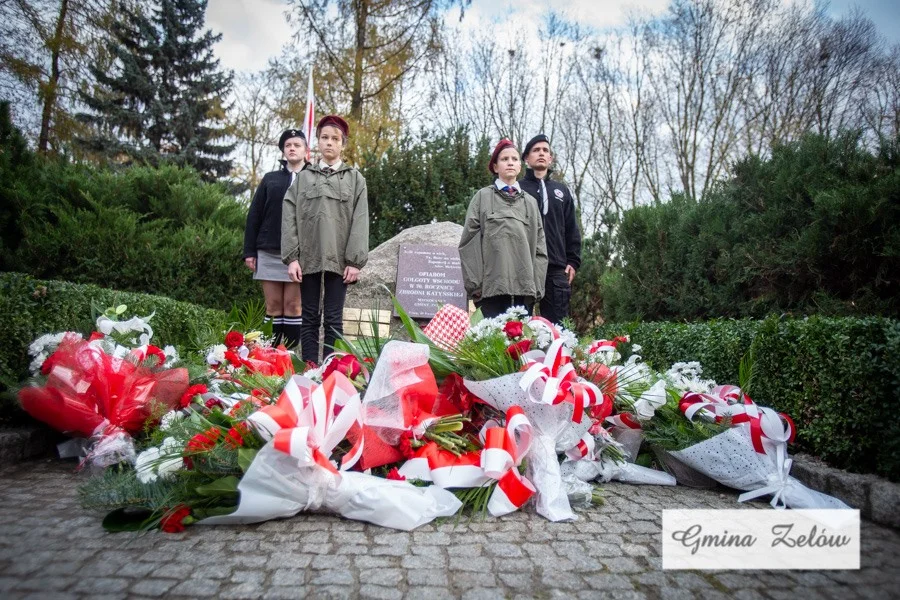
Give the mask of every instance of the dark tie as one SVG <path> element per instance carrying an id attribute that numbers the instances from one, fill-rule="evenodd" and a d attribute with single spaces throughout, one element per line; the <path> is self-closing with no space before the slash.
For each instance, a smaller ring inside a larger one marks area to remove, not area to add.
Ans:
<path id="1" fill-rule="evenodd" d="M 509 195 L 515 195 L 515 188 L 511 186 L 505 186 L 502 191 L 503 191 Z"/>
<path id="2" fill-rule="evenodd" d="M 323 173 L 327 175 L 328 175 L 334 172 L 334 169 L 326 166 L 326 167 L 323 168 Z"/>

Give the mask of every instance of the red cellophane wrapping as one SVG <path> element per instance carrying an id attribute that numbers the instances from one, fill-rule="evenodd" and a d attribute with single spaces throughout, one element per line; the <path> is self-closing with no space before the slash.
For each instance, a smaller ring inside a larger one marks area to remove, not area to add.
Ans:
<path id="1" fill-rule="evenodd" d="M 24 410 L 37 419 L 60 431 L 83 437 L 90 437 L 102 425 L 110 425 L 133 434 L 140 430 L 156 407 L 174 408 L 189 384 L 188 370 L 182 368 L 153 371 L 107 354 L 87 341 L 65 339 L 49 358 L 48 379 L 43 387 L 28 387 L 18 393 Z"/>

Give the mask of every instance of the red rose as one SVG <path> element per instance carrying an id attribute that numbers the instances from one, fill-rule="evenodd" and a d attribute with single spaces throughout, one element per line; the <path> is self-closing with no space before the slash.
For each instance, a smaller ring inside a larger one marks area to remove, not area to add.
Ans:
<path id="1" fill-rule="evenodd" d="M 521 356 L 529 351 L 532 343 L 530 339 L 525 339 L 511 345 L 507 348 L 507 352 L 514 360 L 518 360 Z"/>
<path id="2" fill-rule="evenodd" d="M 164 515 L 160 521 L 160 529 L 165 532 L 172 533 L 182 532 L 185 528 L 184 520 L 190 516 L 191 510 L 187 505 L 180 505 Z"/>
<path id="3" fill-rule="evenodd" d="M 327 378 L 331 373 L 336 371 L 343 374 L 350 379 L 354 379 L 362 373 L 362 368 L 359 362 L 355 356 L 351 354 L 347 354 L 340 357 L 332 359 L 328 364 L 323 373 L 323 380 Z"/>
<path id="4" fill-rule="evenodd" d="M 439 396 L 436 406 L 441 408 L 431 411 L 437 415 L 460 413 L 468 413 L 477 399 L 465 386 L 463 378 L 456 373 L 449 373 L 439 388 Z"/>
<path id="5" fill-rule="evenodd" d="M 208 390 L 206 386 L 202 384 L 196 384 L 196 385 L 189 387 L 187 391 L 181 396 L 180 405 L 183 408 L 187 407 L 192 401 L 195 396 L 204 394 L 208 392 Z"/>
<path id="6" fill-rule="evenodd" d="M 205 407 L 211 409 L 215 407 L 223 408 L 222 402 L 219 398 L 211 397 L 204 402 Z"/>
<path id="7" fill-rule="evenodd" d="M 523 334 L 523 323 L 520 321 L 508 321 L 504 327 L 504 331 L 509 338 L 511 339 L 519 337 Z"/>
<path id="8" fill-rule="evenodd" d="M 405 481 L 406 477 L 400 474 L 399 473 L 398 468 L 394 467 L 386 474 L 386 479 L 391 480 L 401 481 Z"/>
<path id="9" fill-rule="evenodd" d="M 627 336 L 616 336 L 612 341 L 613 346 L 616 347 L 621 343 L 628 343 L 628 340 L 629 341 Z"/>
<path id="10" fill-rule="evenodd" d="M 414 454 L 414 450 L 412 447 L 412 432 L 406 431 L 401 434 L 397 449 L 403 454 L 404 458 L 409 459 L 413 458 Z"/>
<path id="11" fill-rule="evenodd" d="M 244 337 L 242 333 L 238 331 L 229 331 L 225 337 L 225 346 L 231 349 L 241 347 L 244 343 Z"/>
<path id="12" fill-rule="evenodd" d="M 90 342 L 103 339 L 105 336 L 101 332 L 95 331 L 93 332 L 92 332 L 88 340 Z"/>

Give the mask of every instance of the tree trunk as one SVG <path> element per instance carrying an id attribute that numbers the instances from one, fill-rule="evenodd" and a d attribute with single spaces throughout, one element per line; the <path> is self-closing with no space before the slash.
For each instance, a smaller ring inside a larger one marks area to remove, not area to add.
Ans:
<path id="1" fill-rule="evenodd" d="M 363 73 L 363 60 L 366 47 L 366 33 L 369 5 L 369 0 L 353 0 L 356 23 L 356 38 L 354 62 L 353 85 L 351 96 L 351 107 L 350 118 L 359 124 L 362 119 L 362 113 L 363 95 L 362 91 Z"/>
<path id="2" fill-rule="evenodd" d="M 68 0 L 61 0 L 57 24 L 53 35 L 48 44 L 51 50 L 51 72 L 42 95 L 43 101 L 40 133 L 38 143 L 39 152 L 46 154 L 49 146 L 49 135 L 50 123 L 57 98 L 57 91 L 60 75 L 59 61 L 62 44 L 62 39 L 68 7 Z"/>

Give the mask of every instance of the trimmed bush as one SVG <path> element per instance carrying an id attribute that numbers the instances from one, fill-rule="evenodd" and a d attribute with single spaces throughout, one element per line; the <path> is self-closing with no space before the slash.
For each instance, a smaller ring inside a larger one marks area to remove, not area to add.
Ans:
<path id="1" fill-rule="evenodd" d="M 210 309 L 160 296 L 111 290 L 95 286 L 56 281 L 42 281 L 19 273 L 0 273 L 0 338 L 4 341 L 0 349 L 0 388 L 12 388 L 27 378 L 30 360 L 27 352 L 29 344 L 41 334 L 65 331 L 77 331 L 86 335 L 93 331 L 95 319 L 93 307 L 103 309 L 121 304 L 127 305 L 130 314 L 144 316 L 155 313 L 151 323 L 154 330 L 153 342 L 160 346 L 169 344 L 182 348 L 190 346 L 190 336 L 198 323 L 222 323 L 226 315 L 220 311 Z M 14 410 L 0 408 L 0 419 Z"/>
<path id="2" fill-rule="evenodd" d="M 900 316 L 900 140 L 884 144 L 877 153 L 869 152 L 854 134 L 832 138 L 810 135 L 795 143 L 773 147 L 768 158 L 750 156 L 736 163 L 729 180 L 719 183 L 698 200 L 677 193 L 667 202 L 625 210 L 616 237 L 619 277 L 610 278 L 603 291 L 603 317 L 610 321 L 649 320 L 700 320 L 714 318 L 762 318 L 771 313 L 812 314 L 835 316 Z"/>
<path id="3" fill-rule="evenodd" d="M 738 367 L 742 357 L 752 349 L 754 364 L 753 398 L 760 404 L 790 414 L 798 428 L 797 446 L 839 467 L 859 472 L 874 472 L 900 481 L 900 417 L 896 410 L 900 385 L 900 321 L 878 317 L 810 318 L 796 319 L 773 316 L 761 321 L 746 320 L 718 321 L 686 324 L 666 323 L 607 324 L 596 329 L 595 336 L 605 338 L 628 333 L 634 343 L 640 344 L 646 361 L 659 370 L 665 370 L 674 362 L 696 360 L 703 365 L 704 375 L 721 383 L 738 384 Z"/>

